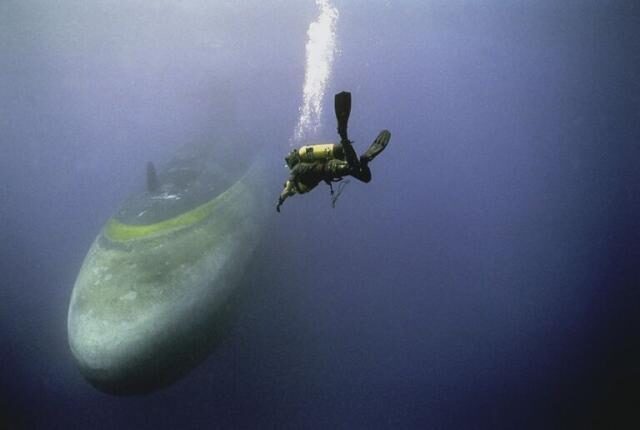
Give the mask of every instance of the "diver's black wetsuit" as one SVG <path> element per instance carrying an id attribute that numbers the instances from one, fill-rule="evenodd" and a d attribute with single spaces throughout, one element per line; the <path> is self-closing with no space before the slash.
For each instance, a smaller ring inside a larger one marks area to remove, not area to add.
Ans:
<path id="1" fill-rule="evenodd" d="M 333 154 L 333 158 L 327 160 L 308 162 L 303 162 L 298 155 L 297 150 L 293 150 L 291 154 L 286 159 L 291 171 L 288 179 L 280 195 L 276 209 L 280 212 L 280 207 L 287 198 L 295 194 L 303 194 L 310 191 L 323 181 L 329 184 L 340 180 L 346 176 L 352 176 L 365 183 L 371 182 L 372 175 L 368 165 L 377 155 L 383 151 L 390 139 L 390 133 L 386 130 L 382 131 L 363 155 L 358 158 L 356 152 L 347 136 L 347 124 L 351 106 L 351 93 L 343 92 L 335 95 L 335 107 L 338 124 L 338 133 L 342 140 Z"/>
<path id="2" fill-rule="evenodd" d="M 365 183 L 370 182 L 372 177 L 371 171 L 368 165 L 369 159 L 364 155 L 358 159 L 351 142 L 347 141 L 340 142 L 344 150 L 345 158 L 336 158 L 321 162 L 299 162 L 292 168 L 287 182 L 285 183 L 284 188 L 280 195 L 277 207 L 279 213 L 280 207 L 287 197 L 297 194 L 303 194 L 309 192 L 314 188 L 322 181 L 327 183 L 336 182 L 349 175 Z"/>
<path id="3" fill-rule="evenodd" d="M 333 159 L 325 161 L 310 162 L 300 162 L 295 165 L 291 171 L 288 181 L 291 182 L 296 192 L 301 194 L 309 191 L 319 184 L 321 181 L 332 182 L 339 180 L 348 175 L 352 176 L 367 184 L 371 179 L 371 172 L 366 162 L 362 162 L 355 157 L 355 152 L 350 142 L 346 142 L 342 142 L 342 146 L 346 155 L 345 159 Z"/>

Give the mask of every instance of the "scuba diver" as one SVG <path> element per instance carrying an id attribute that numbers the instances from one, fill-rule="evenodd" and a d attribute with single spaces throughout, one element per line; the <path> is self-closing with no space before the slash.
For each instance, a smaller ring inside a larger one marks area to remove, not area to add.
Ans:
<path id="1" fill-rule="evenodd" d="M 338 125 L 337 130 L 341 140 L 339 144 L 328 144 L 308 145 L 291 151 L 285 159 L 286 163 L 290 170 L 290 175 L 279 197 L 276 209 L 280 213 L 280 207 L 289 196 L 306 193 L 310 191 L 323 181 L 329 185 L 333 196 L 332 182 L 339 182 L 346 176 L 350 175 L 367 184 L 371 179 L 371 172 L 368 164 L 385 149 L 390 139 L 390 132 L 386 130 L 381 131 L 369 148 L 358 158 L 350 140 L 347 135 L 347 125 L 351 108 L 351 94 L 347 92 L 342 92 L 335 95 L 335 109 Z M 334 206 L 337 196 L 333 200 Z"/>

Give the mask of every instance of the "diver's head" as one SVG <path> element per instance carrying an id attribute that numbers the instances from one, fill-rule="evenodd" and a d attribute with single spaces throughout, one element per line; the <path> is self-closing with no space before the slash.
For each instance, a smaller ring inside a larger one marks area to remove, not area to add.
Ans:
<path id="1" fill-rule="evenodd" d="M 290 169 L 293 169 L 295 165 L 297 165 L 300 161 L 300 157 L 297 149 L 293 149 L 285 158 L 285 161 L 287 165 Z"/>

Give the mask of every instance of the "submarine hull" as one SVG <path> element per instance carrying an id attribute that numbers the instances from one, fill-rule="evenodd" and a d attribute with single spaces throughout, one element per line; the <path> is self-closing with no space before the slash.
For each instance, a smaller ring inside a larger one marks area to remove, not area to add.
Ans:
<path id="1" fill-rule="evenodd" d="M 110 220 L 97 237 L 86 256 L 74 286 L 68 312 L 68 333 L 71 350 L 84 377 L 98 389 L 114 394 L 132 394 L 149 392 L 173 382 L 206 357 L 222 335 L 236 295 L 241 287 L 245 268 L 249 264 L 266 222 L 267 202 L 261 184 L 265 168 L 255 165 L 220 194 L 188 211 L 150 226 L 125 224 L 117 219 Z"/>

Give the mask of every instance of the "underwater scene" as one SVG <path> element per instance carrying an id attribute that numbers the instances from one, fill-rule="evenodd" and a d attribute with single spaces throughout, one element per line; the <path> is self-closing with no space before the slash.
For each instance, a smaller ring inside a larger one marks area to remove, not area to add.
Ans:
<path id="1" fill-rule="evenodd" d="M 0 428 L 17 429 L 378 429 L 608 429 L 639 428 L 640 336 L 640 3 L 629 1 L 558 1 L 276 0 L 86 1 L 4 0 L 0 10 Z"/>

